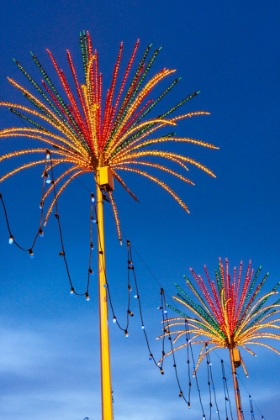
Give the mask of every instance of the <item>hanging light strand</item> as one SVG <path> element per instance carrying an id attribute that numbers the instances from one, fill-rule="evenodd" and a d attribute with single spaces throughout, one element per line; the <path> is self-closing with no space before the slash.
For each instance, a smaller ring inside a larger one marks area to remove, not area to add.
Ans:
<path id="1" fill-rule="evenodd" d="M 45 193 L 46 187 L 46 180 L 48 176 L 48 172 L 47 171 L 49 163 L 47 158 L 48 154 L 48 150 L 46 150 L 46 158 L 44 170 L 42 176 L 43 180 L 42 181 L 42 189 L 40 205 L 39 204 L 40 211 L 39 226 L 30 246 L 26 248 L 19 243 L 15 238 L 12 232 L 7 209 L 2 193 L 0 193 L 0 199 L 4 213 L 4 217 L 9 235 L 9 241 L 8 239 L 9 244 L 15 244 L 16 247 L 25 252 L 28 252 L 30 256 L 34 256 L 34 250 L 38 237 L 43 237 L 44 233 L 42 227 L 43 227 L 44 213 L 44 206 L 43 197 Z"/>
<path id="2" fill-rule="evenodd" d="M 217 402 L 216 388 L 214 383 L 212 369 L 212 364 L 210 356 L 210 354 L 208 351 L 206 358 L 207 362 L 208 378 L 208 382 L 210 382 L 212 389 L 215 405 L 217 415 L 219 420 L 221 419 L 220 416 L 220 411 Z M 210 403 L 211 405 L 211 401 L 210 399 Z"/>
<path id="3" fill-rule="evenodd" d="M 61 250 L 58 254 L 63 258 L 68 280 L 70 287 L 70 293 L 79 296 L 85 296 L 88 301 L 89 299 L 89 293 L 90 277 L 93 273 L 92 268 L 92 251 L 94 247 L 93 244 L 92 233 L 92 229 L 90 229 L 90 245 L 88 269 L 86 291 L 79 293 L 75 290 L 71 276 L 68 262 L 65 249 L 62 227 L 61 222 L 58 205 L 58 198 L 56 190 L 55 178 L 54 175 L 53 164 L 51 154 L 50 156 L 50 168 L 52 177 L 53 191 L 54 198 L 55 216 L 58 226 L 60 242 L 61 246 Z M 93 199 L 94 196 L 91 192 L 90 211 L 90 223 L 92 223 L 92 219 L 94 210 L 94 206 Z"/>
<path id="4" fill-rule="evenodd" d="M 225 400 L 225 407 L 226 419 L 228 419 L 228 412 L 230 413 L 231 419 L 232 420 L 233 420 L 232 410 L 230 398 L 228 389 L 227 380 L 225 372 L 224 362 L 221 358 L 222 377 L 223 379 L 223 384 Z"/>

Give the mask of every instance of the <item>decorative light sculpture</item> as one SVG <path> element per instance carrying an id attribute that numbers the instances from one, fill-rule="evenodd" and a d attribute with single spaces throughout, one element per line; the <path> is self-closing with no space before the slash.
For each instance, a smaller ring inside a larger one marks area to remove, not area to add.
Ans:
<path id="1" fill-rule="evenodd" d="M 187 284 L 195 298 L 191 297 L 176 283 L 179 293 L 173 298 L 192 312 L 196 317 L 190 316 L 171 304 L 166 304 L 181 316 L 165 320 L 168 330 L 158 338 L 175 334 L 174 344 L 180 338 L 186 335 L 186 330 L 192 336 L 190 340 L 181 345 L 174 347 L 172 351 L 166 353 L 164 357 L 191 344 L 202 344 L 202 346 L 194 372 L 194 376 L 202 360 L 212 351 L 219 348 L 225 348 L 229 350 L 234 387 L 238 420 L 243 419 L 240 393 L 236 373 L 236 368 L 242 365 L 246 375 L 248 375 L 244 362 L 238 348 L 243 348 L 251 354 L 256 355 L 247 345 L 258 345 L 266 347 L 280 355 L 280 351 L 258 339 L 273 339 L 280 340 L 280 334 L 273 332 L 280 329 L 280 320 L 279 316 L 280 310 L 280 298 L 273 303 L 267 301 L 277 293 L 280 282 L 269 292 L 263 295 L 259 295 L 269 273 L 266 273 L 262 280 L 257 281 L 262 267 L 258 268 L 255 274 L 250 261 L 246 270 L 245 279 L 241 281 L 243 265 L 240 261 L 239 271 L 235 267 L 232 278 L 229 273 L 229 264 L 227 258 L 224 265 L 220 258 L 218 268 L 215 272 L 215 280 L 210 279 L 206 265 L 204 268 L 206 280 L 204 280 L 191 269 L 195 282 L 184 276 Z"/>
<path id="2" fill-rule="evenodd" d="M 131 70 L 139 45 L 137 41 L 122 78 L 118 81 L 123 50 L 123 44 L 121 43 L 110 86 L 103 96 L 103 78 L 99 70 L 98 52 L 93 49 L 91 38 L 88 32 L 82 32 L 80 38 L 85 80 L 80 85 L 70 52 L 66 51 L 71 75 L 71 83 L 76 87 L 73 91 L 64 72 L 59 67 L 51 52 L 47 51 L 62 86 L 61 94 L 35 55 L 31 53 L 32 58 L 43 77 L 42 84 L 37 83 L 19 62 L 15 60 L 17 66 L 37 91 L 35 95 L 10 77 L 9 82 L 21 92 L 33 107 L 7 102 L 0 102 L 0 106 L 7 107 L 29 126 L 4 128 L 0 132 L 0 138 L 25 137 L 39 141 L 45 146 L 11 152 L 1 156 L 0 162 L 20 156 L 31 156 L 43 154 L 45 158 L 35 159 L 31 162 L 23 164 L 0 177 L 1 182 L 25 169 L 44 164 L 48 161 L 49 165 L 43 174 L 49 187 L 42 200 L 42 206 L 53 190 L 60 186 L 49 206 L 45 219 L 46 223 L 58 198 L 73 180 L 84 173 L 94 173 L 96 185 L 97 218 L 99 235 L 98 245 L 99 259 L 99 298 L 102 399 L 102 418 L 108 420 L 113 419 L 111 384 L 107 304 L 106 277 L 103 208 L 104 194 L 111 201 L 119 239 L 122 240 L 119 219 L 115 200 L 113 195 L 115 179 L 137 201 L 136 196 L 128 187 L 119 172 L 122 170 L 136 173 L 149 179 L 162 187 L 188 212 L 188 207 L 181 199 L 165 182 L 139 167 L 144 166 L 166 172 L 193 186 L 193 182 L 178 172 L 158 162 L 160 158 L 176 164 L 184 170 L 188 169 L 187 164 L 193 165 L 214 177 L 213 172 L 197 161 L 184 155 L 153 148 L 154 146 L 169 142 L 189 143 L 214 149 L 218 148 L 210 144 L 185 137 L 177 137 L 172 133 L 154 135 L 158 130 L 168 127 L 172 128 L 182 119 L 209 114 L 201 110 L 176 116 L 172 115 L 178 108 L 197 95 L 198 91 L 186 97 L 174 106 L 155 118 L 148 119 L 147 116 L 178 82 L 178 77 L 155 99 L 151 99 L 150 95 L 154 88 L 164 79 L 176 71 L 164 68 L 148 79 L 149 73 L 160 49 L 155 50 L 149 59 L 151 44 L 147 47 L 134 73 Z M 54 166 L 62 166 L 66 163 L 70 164 L 56 180 L 51 180 L 50 174 Z M 32 248 L 29 256 L 34 257 Z M 145 159 L 156 158 L 154 162 Z"/>

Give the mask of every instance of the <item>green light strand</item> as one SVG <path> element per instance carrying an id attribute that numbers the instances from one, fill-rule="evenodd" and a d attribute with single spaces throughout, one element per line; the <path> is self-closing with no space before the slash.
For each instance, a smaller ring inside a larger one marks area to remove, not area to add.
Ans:
<path id="1" fill-rule="evenodd" d="M 88 61 L 88 55 L 87 46 L 86 33 L 85 31 L 81 31 L 80 34 L 80 38 L 79 38 L 81 50 L 83 65 L 84 73 L 86 79 L 86 73 Z"/>
<path id="2" fill-rule="evenodd" d="M 200 93 L 198 90 L 197 92 L 193 92 L 193 93 L 189 95 L 181 101 L 180 102 L 165 113 L 161 115 L 158 116 L 158 118 L 164 118 L 168 115 L 172 113 L 181 106 L 185 103 L 190 100 L 194 97 L 198 95 Z"/>
<path id="3" fill-rule="evenodd" d="M 21 113 L 15 109 L 14 108 L 10 108 L 10 111 L 19 117 L 25 120 L 34 126 L 47 133 L 50 133 L 50 131 L 45 128 L 34 121 L 25 115 Z"/>
<path id="4" fill-rule="evenodd" d="M 248 292 L 246 296 L 246 298 L 243 305 L 242 309 L 242 313 L 247 304 L 249 300 L 254 287 L 258 277 L 262 267 L 261 265 L 257 270 L 254 277 L 253 281 L 252 281 Z"/>
<path id="5" fill-rule="evenodd" d="M 269 273 L 267 273 L 257 287 L 251 298 L 252 301 L 245 309 L 243 304 L 242 310 L 240 314 L 239 321 L 240 324 L 253 305 L 256 297 L 258 295 L 262 288 L 265 283 L 265 282 L 268 277 Z"/>
<path id="6" fill-rule="evenodd" d="M 154 101 L 132 125 L 131 128 L 132 128 L 140 122 L 155 106 L 163 99 L 166 94 L 170 92 L 175 85 L 182 79 L 180 78 L 178 78 L 174 80 L 164 92 Z"/>

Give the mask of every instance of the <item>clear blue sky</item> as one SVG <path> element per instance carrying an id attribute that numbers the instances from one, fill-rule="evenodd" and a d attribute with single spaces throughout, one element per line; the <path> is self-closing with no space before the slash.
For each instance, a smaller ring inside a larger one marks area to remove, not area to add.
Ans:
<path id="1" fill-rule="evenodd" d="M 255 267 L 263 265 L 263 272 L 270 271 L 268 289 L 279 280 L 280 195 L 279 158 L 280 38 L 279 20 L 280 10 L 279 1 L 241 1 L 140 1 L 123 0 L 102 2 L 83 0 L 77 2 L 54 0 L 44 2 L 5 0 L 1 10 L 1 55 L 0 88 L 1 99 L 23 103 L 23 99 L 7 81 L 6 76 L 24 80 L 11 58 L 16 58 L 33 74 L 37 74 L 29 54 L 32 50 L 47 67 L 52 68 L 44 48 L 52 51 L 62 67 L 66 70 L 65 49 L 69 48 L 78 62 L 80 53 L 78 39 L 80 30 L 89 30 L 99 54 L 105 83 L 109 84 L 120 41 L 124 41 L 126 58 L 139 37 L 142 51 L 151 41 L 155 48 L 163 46 L 154 69 L 175 68 L 182 80 L 166 101 L 171 105 L 193 91 L 200 90 L 201 94 L 188 103 L 184 110 L 208 110 L 212 115 L 182 122 L 176 131 L 177 135 L 192 137 L 219 145 L 220 151 L 204 150 L 196 146 L 178 145 L 175 149 L 209 166 L 217 174 L 217 180 L 191 167 L 190 176 L 197 186 L 192 187 L 163 175 L 164 180 L 169 183 L 189 206 L 191 214 L 186 214 L 167 193 L 145 179 L 127 174 L 126 181 L 140 199 L 140 205 L 118 188 L 116 194 L 123 231 L 145 263 L 170 296 L 175 292 L 174 281 L 184 286 L 182 275 L 188 273 L 189 266 L 201 273 L 205 262 L 212 273 L 220 257 L 228 257 L 232 268 L 242 259 L 246 264 L 250 257 Z M 0 213 L 1 348 L 0 417 L 6 420 L 64 419 L 77 420 L 100 418 L 96 278 L 91 282 L 91 302 L 70 295 L 64 266 L 58 256 L 60 248 L 54 216 L 46 228 L 45 236 L 38 244 L 34 261 L 9 244 L 2 209 Z M 179 398 L 171 360 L 166 362 L 166 374 L 162 376 L 150 365 L 138 316 L 134 316 L 131 334 L 127 340 L 112 324 L 111 333 L 115 420 L 142 419 L 156 420 L 163 417 L 167 420 L 200 419 L 201 413 L 196 405 L 190 413 Z M 88 190 L 94 189 L 91 177 L 84 177 L 81 184 L 73 183 L 60 201 L 60 210 L 70 265 L 76 287 L 82 289 L 86 281 L 88 238 Z M 37 228 L 41 182 L 39 170 L 16 176 L 0 186 L 8 208 L 12 230 L 18 241 L 28 246 Z M 251 376 L 247 380 L 240 371 L 240 377 L 246 388 L 241 387 L 245 400 L 250 392 L 265 418 L 272 418 L 279 409 L 279 357 L 264 349 L 257 349 L 258 359 L 243 354 Z M 109 206 L 106 215 L 106 232 L 108 276 L 116 309 L 124 319 L 126 308 L 126 249 L 119 247 Z M 134 252 L 147 329 L 155 354 L 161 352 L 154 339 L 160 332 L 160 317 L 157 310 L 160 287 Z M 0 155 L 15 148 L 27 148 L 34 143 L 8 139 L 0 142 Z M 3 108 L 0 113 L 1 128 L 21 123 Z M 215 356 L 212 366 L 217 375 L 217 388 L 221 376 L 219 357 Z M 0 166 L 0 174 L 13 167 L 10 162 Z M 181 377 L 187 377 L 182 358 Z M 222 384 L 220 380 L 220 396 L 222 406 Z"/>

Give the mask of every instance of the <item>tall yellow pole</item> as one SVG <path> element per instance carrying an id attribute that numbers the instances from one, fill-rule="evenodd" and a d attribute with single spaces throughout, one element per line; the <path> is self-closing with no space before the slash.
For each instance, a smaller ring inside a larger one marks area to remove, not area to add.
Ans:
<path id="1" fill-rule="evenodd" d="M 104 213 L 102 192 L 99 186 L 99 169 L 97 173 L 96 191 L 98 232 L 98 260 L 99 274 L 98 278 L 99 296 L 99 318 L 100 340 L 100 356 L 101 378 L 101 390 L 102 412 L 102 420 L 113 420 L 112 394 L 110 361 L 109 331 L 108 324 L 108 308 L 107 299 L 106 276 L 105 246 L 104 233 Z"/>
<path id="2" fill-rule="evenodd" d="M 235 400 L 236 406 L 237 416 L 237 420 L 242 420 L 243 418 L 242 411 L 241 398 L 240 393 L 237 376 L 236 371 L 236 367 L 234 362 L 234 358 L 233 349 L 231 346 L 229 349 L 231 365 L 232 374 L 234 387 Z"/>

